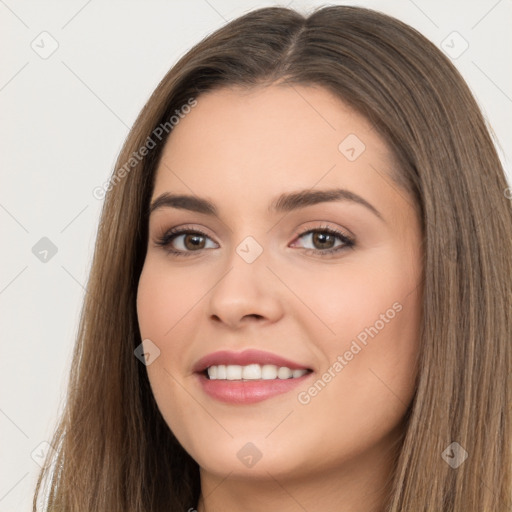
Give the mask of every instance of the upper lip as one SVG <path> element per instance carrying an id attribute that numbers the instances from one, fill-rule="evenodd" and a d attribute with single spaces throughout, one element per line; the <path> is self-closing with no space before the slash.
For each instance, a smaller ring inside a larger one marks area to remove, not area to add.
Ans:
<path id="1" fill-rule="evenodd" d="M 193 365 L 193 372 L 202 372 L 211 366 L 218 365 L 236 365 L 245 366 L 251 364 L 261 364 L 259 365 L 270 364 L 280 367 L 287 367 L 291 369 L 309 369 L 307 366 L 290 360 L 272 353 L 253 349 L 248 349 L 241 352 L 236 352 L 225 350 L 218 351 L 207 355 L 201 358 Z"/>

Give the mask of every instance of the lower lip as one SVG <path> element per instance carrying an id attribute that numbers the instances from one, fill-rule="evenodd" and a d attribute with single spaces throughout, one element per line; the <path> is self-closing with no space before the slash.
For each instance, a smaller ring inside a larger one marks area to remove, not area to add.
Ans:
<path id="1" fill-rule="evenodd" d="M 301 384 L 313 374 L 311 372 L 297 378 L 264 380 L 228 381 L 230 380 L 210 380 L 203 374 L 197 374 L 199 379 L 200 384 L 205 393 L 211 397 L 222 402 L 233 404 L 247 404 L 259 402 L 278 395 L 288 392 L 292 390 Z"/>

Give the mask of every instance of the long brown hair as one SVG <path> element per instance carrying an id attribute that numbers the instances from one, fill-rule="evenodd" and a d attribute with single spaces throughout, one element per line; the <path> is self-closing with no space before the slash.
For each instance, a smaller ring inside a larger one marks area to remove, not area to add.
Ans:
<path id="1" fill-rule="evenodd" d="M 34 498 L 34 510 L 42 489 L 48 488 L 47 511 L 146 512 L 183 511 L 196 506 L 200 491 L 198 466 L 177 441 L 160 414 L 150 388 L 145 366 L 133 355 L 141 341 L 136 314 L 136 293 L 147 244 L 148 205 L 165 135 L 141 159 L 135 157 L 156 128 L 168 122 L 176 110 L 205 92 L 232 85 L 250 87 L 278 82 L 323 86 L 372 122 L 393 153 L 397 164 L 394 180 L 417 207 L 423 225 L 424 289 L 419 373 L 386 509 L 390 512 L 506 511 L 512 507 L 511 443 L 512 273 L 512 215 L 504 172 L 485 121 L 466 83 L 448 58 L 422 35 L 398 20 L 367 8 L 329 5 L 305 16 L 286 8 L 261 8 L 234 20 L 196 45 L 167 73 L 139 115 L 123 146 L 105 200 L 75 349 L 65 409 L 51 444 L 56 451 L 41 472 Z M 456 468 L 445 460 L 453 456 L 454 441 L 468 453 L 467 459 Z"/>

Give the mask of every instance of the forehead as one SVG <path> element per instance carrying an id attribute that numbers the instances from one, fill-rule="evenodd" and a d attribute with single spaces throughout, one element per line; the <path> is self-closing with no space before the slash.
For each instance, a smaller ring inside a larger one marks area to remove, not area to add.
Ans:
<path id="1" fill-rule="evenodd" d="M 343 186 L 378 202 L 375 196 L 381 193 L 391 164 L 391 156 L 386 145 L 366 119 L 328 91 L 320 87 L 274 85 L 249 89 L 225 88 L 198 96 L 196 106 L 180 119 L 167 140 L 157 172 L 153 197 L 168 191 L 214 196 L 223 202 L 236 201 L 240 207 L 256 199 L 263 200 L 289 190 L 318 187 L 322 188 Z"/>

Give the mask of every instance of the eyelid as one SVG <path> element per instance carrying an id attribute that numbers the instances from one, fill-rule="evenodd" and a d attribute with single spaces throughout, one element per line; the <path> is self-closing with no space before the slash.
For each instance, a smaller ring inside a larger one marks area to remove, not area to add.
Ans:
<path id="1" fill-rule="evenodd" d="M 352 234 L 348 234 L 337 228 L 324 224 L 319 226 L 307 227 L 296 232 L 292 245 L 297 240 L 302 238 L 306 235 L 317 233 L 327 233 L 340 239 L 343 244 L 327 249 L 301 248 L 304 253 L 312 253 L 319 256 L 326 256 L 330 253 L 336 253 L 346 249 L 354 248 L 355 242 L 355 238 Z M 219 245 L 213 238 L 201 228 L 190 225 L 181 225 L 183 226 L 174 227 L 164 231 L 163 235 L 159 236 L 155 241 L 155 246 L 164 248 L 171 254 L 178 256 L 188 256 L 197 253 L 201 253 L 205 250 L 211 250 L 211 248 L 202 248 L 195 251 L 186 251 L 179 249 L 170 249 L 169 247 L 174 240 L 181 236 L 189 234 L 196 234 L 209 239 L 219 246 Z"/>
<path id="2" fill-rule="evenodd" d="M 336 253 L 345 249 L 351 249 L 355 246 L 356 240 L 352 234 L 345 233 L 341 229 L 322 224 L 321 226 L 307 227 L 297 233 L 294 241 L 302 238 L 306 235 L 317 233 L 328 233 L 331 235 L 336 237 L 342 241 L 342 245 L 327 249 L 317 249 L 303 248 L 304 253 L 311 253 L 325 256 L 330 253 Z"/>
<path id="3" fill-rule="evenodd" d="M 216 242 L 212 236 L 207 233 L 203 228 L 199 228 L 193 225 L 181 225 L 172 228 L 163 230 L 163 234 L 155 237 L 155 245 L 159 247 L 165 247 L 170 244 L 170 242 L 176 239 L 177 237 L 191 233 L 198 234 L 213 241 L 213 242 L 219 246 L 218 242 Z M 176 251 L 181 253 L 185 252 L 192 253 L 195 251 Z"/>
<path id="4" fill-rule="evenodd" d="M 323 224 L 319 225 L 308 226 L 304 228 L 297 231 L 295 235 L 297 238 L 301 237 L 306 234 L 313 232 L 324 232 L 322 231 L 330 232 L 334 234 L 339 235 L 345 238 L 350 240 L 355 241 L 355 236 L 348 230 L 344 228 L 343 229 L 329 225 L 324 222 Z"/>

